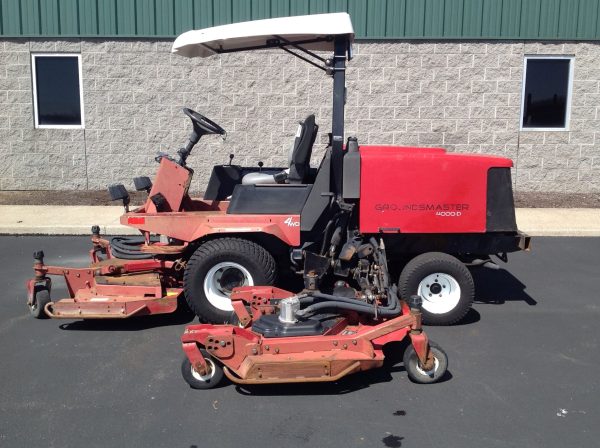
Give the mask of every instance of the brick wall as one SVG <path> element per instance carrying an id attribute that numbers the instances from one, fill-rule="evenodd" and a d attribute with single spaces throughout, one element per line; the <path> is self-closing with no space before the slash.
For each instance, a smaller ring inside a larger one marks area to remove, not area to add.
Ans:
<path id="1" fill-rule="evenodd" d="M 195 149 L 188 162 L 196 171 L 193 189 L 202 191 L 213 164 L 227 162 L 229 153 L 236 153 L 235 163 L 254 165 L 260 159 L 267 165 L 284 165 L 297 122 L 313 111 L 322 130 L 313 158 L 315 164 L 323 149 L 331 114 L 331 80 L 318 70 L 280 51 L 240 53 L 191 60 L 170 54 L 171 41 L 105 41 L 96 39 L 67 41 L 7 40 L 0 44 L 0 189 L 102 189 L 111 182 L 123 182 L 131 188 L 133 176 L 152 174 L 157 166 L 153 160 L 158 150 L 173 153 L 186 142 L 190 121 L 179 111 L 185 104 L 220 123 L 229 133 L 225 142 L 214 136 L 205 137 Z M 357 43 L 355 59 L 349 64 L 346 134 L 359 136 L 359 142 L 404 145 L 443 146 L 452 151 L 505 155 L 515 161 L 514 179 L 517 190 L 600 192 L 600 133 L 597 129 L 600 100 L 600 45 L 595 43 L 418 43 Z M 562 54 L 575 56 L 575 65 L 570 132 L 518 132 L 524 54 Z M 82 53 L 85 130 L 33 129 L 30 53 L 55 51 Z"/>

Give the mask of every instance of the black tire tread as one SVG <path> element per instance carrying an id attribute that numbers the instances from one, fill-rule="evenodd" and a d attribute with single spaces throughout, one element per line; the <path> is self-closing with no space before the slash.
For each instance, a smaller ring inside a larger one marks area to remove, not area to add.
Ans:
<path id="1" fill-rule="evenodd" d="M 184 356 L 181 366 L 181 372 L 184 379 L 192 389 L 209 389 L 217 387 L 222 384 L 224 375 L 223 368 L 219 362 L 214 358 L 210 357 L 204 349 L 200 349 L 201 352 L 205 359 L 211 358 L 214 363 L 217 370 L 213 378 L 207 382 L 202 382 L 193 377 L 191 373 L 191 364 L 188 358 Z"/>
<path id="2" fill-rule="evenodd" d="M 45 311 L 45 307 L 51 300 L 50 293 L 47 289 L 43 288 L 36 288 L 34 294 L 35 294 L 36 308 L 34 309 L 30 308 L 30 312 L 33 317 L 37 319 L 48 319 L 50 316 L 47 315 Z"/>
<path id="3" fill-rule="evenodd" d="M 443 261 L 452 265 L 461 271 L 466 271 L 465 279 L 467 280 L 469 288 L 473 293 L 467 298 L 468 306 L 464 306 L 462 312 L 456 315 L 450 320 L 442 322 L 432 322 L 427 319 L 424 312 L 424 323 L 432 325 L 439 325 L 446 326 L 455 324 L 461 320 L 468 312 L 474 300 L 474 290 L 475 286 L 472 276 L 465 265 L 454 256 L 440 252 L 429 252 L 417 256 L 407 263 L 401 273 L 398 286 L 402 298 L 406 299 L 415 292 L 406 291 L 408 279 L 424 266 L 430 263 L 438 261 Z"/>
<path id="4" fill-rule="evenodd" d="M 263 267 L 266 274 L 266 280 L 265 285 L 271 285 L 275 282 L 277 274 L 276 264 L 272 255 L 263 247 L 256 243 L 242 238 L 227 237 L 210 240 L 200 245 L 187 261 L 187 267 L 200 263 L 205 259 L 223 252 L 232 250 L 239 253 L 244 253 L 249 255 Z M 192 298 L 192 294 L 189 288 L 193 279 L 189 278 L 191 269 L 185 269 L 183 280 L 185 297 L 188 305 L 195 314 L 199 317 L 201 321 L 206 322 L 210 320 L 197 305 L 197 304 Z"/>
<path id="5" fill-rule="evenodd" d="M 440 373 L 437 373 L 433 378 L 425 380 L 422 375 L 414 370 L 410 363 L 411 358 L 413 355 L 416 359 L 416 353 L 412 345 L 408 345 L 403 357 L 403 364 L 411 381 L 420 384 L 432 384 L 438 382 L 445 376 L 448 366 L 448 358 L 446 353 L 439 345 L 432 341 L 429 341 L 430 349 L 438 351 L 440 355 L 442 355 L 444 359 L 440 363 L 444 370 Z"/>

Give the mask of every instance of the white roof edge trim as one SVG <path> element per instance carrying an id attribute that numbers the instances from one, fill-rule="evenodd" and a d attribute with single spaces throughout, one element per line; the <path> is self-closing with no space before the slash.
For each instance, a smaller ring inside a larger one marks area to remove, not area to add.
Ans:
<path id="1" fill-rule="evenodd" d="M 276 18 L 236 23 L 197 30 L 187 31 L 176 38 L 172 48 L 172 52 L 186 57 L 208 57 L 219 52 L 213 49 L 228 51 L 243 51 L 248 48 L 265 45 L 267 40 L 280 37 L 290 41 L 300 41 L 316 39 L 339 35 L 349 35 L 350 40 L 354 40 L 354 32 L 349 13 L 329 13 L 327 14 L 319 14 Z M 333 51 L 333 41 L 324 41 L 302 45 L 307 49 L 314 50 Z"/>

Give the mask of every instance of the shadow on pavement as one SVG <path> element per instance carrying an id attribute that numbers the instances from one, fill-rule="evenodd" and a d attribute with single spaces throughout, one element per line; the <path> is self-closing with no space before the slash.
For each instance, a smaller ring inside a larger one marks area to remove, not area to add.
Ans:
<path id="1" fill-rule="evenodd" d="M 452 325 L 453 327 L 457 326 L 468 325 L 473 324 L 480 321 L 481 320 L 481 316 L 479 312 L 473 308 L 471 308 L 463 318 L 458 322 Z"/>
<path id="2" fill-rule="evenodd" d="M 475 303 L 501 305 L 508 301 L 522 301 L 531 306 L 537 305 L 537 301 L 526 292 L 526 285 L 514 276 L 508 271 L 503 269 L 499 270 L 494 270 L 486 268 L 472 269 L 472 273 L 476 288 L 476 292 Z"/>

